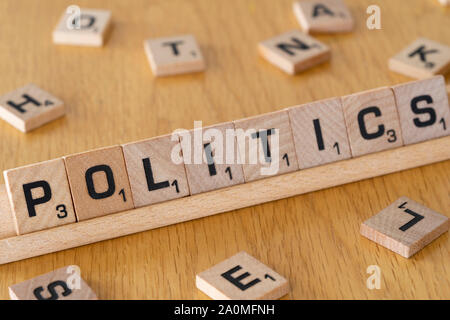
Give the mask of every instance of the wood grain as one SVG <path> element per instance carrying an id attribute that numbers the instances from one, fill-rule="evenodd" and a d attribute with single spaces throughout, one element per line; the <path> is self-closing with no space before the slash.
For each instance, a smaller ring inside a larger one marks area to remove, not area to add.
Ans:
<path id="1" fill-rule="evenodd" d="M 239 119 L 309 102 L 378 87 L 402 83 L 413 79 L 388 71 L 387 60 L 420 36 L 449 45 L 450 29 L 441 27 L 450 24 L 450 14 L 437 1 L 423 0 L 394 1 L 384 0 L 376 1 L 382 11 L 382 30 L 366 29 L 366 8 L 374 2 L 367 0 L 345 0 L 355 21 L 354 31 L 347 34 L 317 36 L 318 40 L 331 46 L 332 60 L 296 76 L 287 75 L 257 55 L 257 42 L 299 27 L 292 10 L 292 0 L 166 1 L 148 0 L 77 0 L 79 7 L 112 10 L 112 31 L 103 48 L 87 48 L 52 45 L 51 34 L 65 8 L 74 2 L 69 0 L 5 0 L 0 2 L 0 68 L 4 76 L 0 78 L 0 92 L 9 92 L 29 82 L 36 83 L 64 101 L 67 109 L 66 116 L 25 135 L 6 123 L 0 122 L 1 170 L 101 147 L 141 140 L 169 133 L 178 128 L 192 129 L 194 119 L 209 125 Z M 195 275 L 240 251 L 244 250 L 288 279 L 292 289 L 287 298 L 371 298 L 450 298 L 449 257 L 450 237 L 447 233 L 407 260 L 359 235 L 360 224 L 404 194 L 449 217 L 450 160 L 427 166 L 400 172 L 193 221 L 0 266 L 0 298 L 8 299 L 8 286 L 71 264 L 80 265 L 84 278 L 101 299 L 165 298 L 194 299 L 208 298 L 195 287 Z M 205 72 L 165 78 L 153 78 L 142 44 L 145 39 L 188 33 L 197 38 L 208 67 Z M 368 290 L 366 268 L 373 264 L 381 266 L 381 290 Z"/>

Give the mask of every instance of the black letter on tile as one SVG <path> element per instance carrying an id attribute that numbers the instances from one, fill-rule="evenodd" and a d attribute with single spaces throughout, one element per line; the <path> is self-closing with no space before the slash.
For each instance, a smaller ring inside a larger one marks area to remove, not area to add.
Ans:
<path id="1" fill-rule="evenodd" d="M 184 42 L 180 40 L 181 41 L 170 42 L 166 42 L 161 45 L 166 46 L 170 46 L 172 49 L 173 54 L 175 55 L 179 55 L 179 51 L 177 45 L 183 44 Z"/>
<path id="2" fill-rule="evenodd" d="M 169 187 L 170 185 L 168 181 L 166 181 L 155 183 L 153 175 L 153 171 L 151 165 L 150 159 L 148 158 L 144 158 L 146 159 L 142 159 L 143 164 L 148 188 L 149 191 L 152 191 L 160 189 Z"/>
<path id="3" fill-rule="evenodd" d="M 264 131 L 260 131 L 255 133 L 252 133 L 251 137 L 254 139 L 261 138 L 261 141 L 264 154 L 266 163 L 267 162 L 271 162 L 271 153 L 268 138 L 269 135 L 275 134 L 275 129 L 272 128 Z"/>
<path id="4" fill-rule="evenodd" d="M 246 284 L 243 284 L 241 281 L 251 275 L 247 272 L 246 272 L 241 275 L 237 277 L 233 277 L 232 274 L 242 269 L 241 265 L 237 265 L 237 266 L 221 274 L 221 276 L 230 282 L 241 290 L 244 291 L 260 282 L 261 280 L 257 278 L 253 280 Z"/>
<path id="5" fill-rule="evenodd" d="M 379 108 L 375 106 L 371 106 L 361 110 L 358 114 L 358 122 L 361 135 L 364 139 L 368 140 L 375 139 L 383 135 L 385 131 L 385 129 L 384 125 L 379 125 L 377 131 L 373 133 L 368 133 L 365 125 L 364 118 L 366 114 L 372 113 L 376 116 L 374 117 L 380 117 L 382 114 Z"/>
<path id="6" fill-rule="evenodd" d="M 433 125 L 436 121 L 437 118 L 436 113 L 434 109 L 430 107 L 426 108 L 418 108 L 418 103 L 424 101 L 428 104 L 429 104 L 433 103 L 433 100 L 431 96 L 427 95 L 424 95 L 413 98 L 411 101 L 411 107 L 412 111 L 416 114 L 429 114 L 429 120 L 421 122 L 419 118 L 414 118 L 413 121 L 415 125 L 416 126 L 420 128 L 429 126 Z"/>
<path id="7" fill-rule="evenodd" d="M 107 165 L 98 165 L 88 169 L 85 174 L 85 178 L 88 191 L 90 197 L 97 200 L 102 199 L 109 197 L 113 195 L 115 191 L 115 185 L 114 176 L 111 168 Z M 98 193 L 96 192 L 93 180 L 93 174 L 97 172 L 103 172 L 105 173 L 108 185 L 108 189 L 104 192 Z"/>
<path id="8" fill-rule="evenodd" d="M 25 113 L 27 111 L 21 107 L 29 103 L 32 103 L 37 106 L 41 106 L 41 103 L 34 99 L 28 95 L 27 94 L 23 94 L 22 97 L 26 99 L 25 101 L 19 104 L 16 104 L 12 101 L 7 101 L 7 104 L 12 107 L 14 108 L 21 113 Z"/>
<path id="9" fill-rule="evenodd" d="M 23 185 L 23 189 L 26 202 L 28 211 L 29 217 L 33 217 L 36 216 L 35 206 L 41 204 L 45 203 L 51 200 L 52 194 L 50 186 L 48 182 L 41 180 L 43 181 L 38 181 L 26 184 Z M 43 197 L 33 199 L 32 194 L 32 189 L 36 188 L 42 188 L 44 193 Z"/>

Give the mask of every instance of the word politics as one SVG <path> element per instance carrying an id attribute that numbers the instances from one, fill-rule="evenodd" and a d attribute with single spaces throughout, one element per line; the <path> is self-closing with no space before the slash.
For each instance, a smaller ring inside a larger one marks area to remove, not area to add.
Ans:
<path id="1" fill-rule="evenodd" d="M 293 7 L 294 13 L 304 32 L 309 33 L 331 33 L 348 32 L 353 30 L 354 23 L 350 12 L 348 8 L 342 0 L 308 0 L 304 1 L 300 1 L 294 2 Z"/>
<path id="2" fill-rule="evenodd" d="M 293 30 L 283 34 L 261 42 L 258 44 L 259 53 L 267 60 L 285 72 L 292 75 L 300 72 L 327 61 L 331 59 L 331 51 L 329 47 L 316 39 L 309 36 L 308 35 L 297 30 Z"/>
<path id="3" fill-rule="evenodd" d="M 237 120 L 203 128 L 200 121 L 195 123 L 192 130 L 178 129 L 169 135 L 86 152 L 10 170 L 4 172 L 8 197 L 15 226 L 13 231 L 19 235 L 98 217 L 152 204 L 219 189 L 291 172 L 437 138 L 449 135 L 450 113 L 444 78 L 440 75 L 431 78 L 314 102 L 244 119 Z M 10 237 L 11 227 L 5 228 L 2 237 Z M 6 222 L 8 217 L 0 216 Z"/>
<path id="4" fill-rule="evenodd" d="M 85 46 L 100 47 L 104 45 L 105 39 L 111 27 L 111 12 L 107 10 L 91 9 L 81 9 L 76 6 L 69 6 L 62 16 L 58 24 L 53 32 L 53 41 L 55 44 L 68 45 Z"/>
<path id="5" fill-rule="evenodd" d="M 194 36 L 190 35 L 182 35 L 173 37 L 159 38 L 146 40 L 144 43 L 144 48 L 151 68 L 155 76 L 164 76 L 188 73 L 199 72 L 205 70 L 205 62 L 201 51 Z"/>
<path id="6" fill-rule="evenodd" d="M 29 84 L 21 88 L 15 90 L 0 97 L 0 117 L 7 122 L 21 131 L 26 133 L 58 118 L 62 117 L 65 113 L 64 103 L 59 99 L 35 85 L 33 84 Z"/>
<path id="7" fill-rule="evenodd" d="M 11 300 L 97 300 L 97 296 L 81 277 L 80 267 L 73 265 L 64 267 L 51 272 L 20 283 L 13 285 L 9 287 L 9 292 Z"/>
<path id="8" fill-rule="evenodd" d="M 406 197 L 401 197 L 389 206 L 374 216 L 362 223 L 360 233 L 365 237 L 399 254 L 404 257 L 409 258 L 448 230 L 450 225 L 449 218 L 430 209 Z"/>
<path id="9" fill-rule="evenodd" d="M 389 69 L 407 76 L 419 79 L 427 78 L 437 74 L 446 74 L 450 69 L 450 47 L 432 40 L 424 38 L 419 38 L 409 45 L 396 55 L 389 59 Z"/>
<path id="10" fill-rule="evenodd" d="M 202 272 L 196 276 L 196 284 L 197 288 L 213 299 L 216 300 L 272 300 L 281 298 L 288 293 L 289 289 L 288 281 L 276 272 L 245 252 L 239 252 L 239 253 L 218 264 L 207 270 Z"/>

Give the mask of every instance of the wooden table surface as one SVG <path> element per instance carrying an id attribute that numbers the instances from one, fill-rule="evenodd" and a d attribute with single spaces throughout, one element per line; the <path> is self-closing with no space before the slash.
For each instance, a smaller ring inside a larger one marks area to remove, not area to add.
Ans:
<path id="1" fill-rule="evenodd" d="M 208 125 L 264 113 L 311 101 L 408 81 L 407 77 L 390 72 L 387 67 L 387 59 L 418 37 L 423 36 L 450 45 L 450 10 L 440 6 L 437 0 L 380 0 L 382 30 L 368 30 L 366 26 L 366 9 L 372 0 L 346 0 L 356 22 L 353 33 L 316 37 L 332 47 L 332 60 L 327 63 L 296 76 L 288 76 L 258 56 L 256 46 L 259 41 L 299 27 L 292 10 L 292 0 L 190 0 L 110 0 L 106 1 L 2 0 L 0 4 L 0 93 L 5 93 L 32 81 L 62 99 L 67 107 L 67 116 L 25 135 L 4 122 L 0 121 L 0 166 L 2 170 L 104 146 L 133 141 L 168 133 L 177 128 L 192 128 L 194 119 Z M 83 276 L 101 299 L 207 299 L 195 286 L 195 275 L 241 250 L 247 251 L 289 279 L 291 286 L 290 299 L 344 299 L 363 298 L 404 299 L 450 299 L 450 238 L 448 232 L 410 259 L 406 259 L 359 236 L 359 224 L 404 194 L 444 214 L 450 216 L 450 160 L 435 164 L 197 220 L 0 266 L 0 298 L 9 299 L 7 286 L 69 264 L 79 264 Z M 156 79 L 152 74 L 143 49 L 144 38 L 193 33 L 199 42 L 207 63 L 207 69 L 204 73 Z M 111 9 L 113 16 L 113 30 L 104 48 L 82 48 L 53 45 L 51 33 L 65 8 L 71 3 L 82 7 Z M 366 267 L 377 264 L 381 269 L 381 290 L 371 290 L 366 288 Z"/>

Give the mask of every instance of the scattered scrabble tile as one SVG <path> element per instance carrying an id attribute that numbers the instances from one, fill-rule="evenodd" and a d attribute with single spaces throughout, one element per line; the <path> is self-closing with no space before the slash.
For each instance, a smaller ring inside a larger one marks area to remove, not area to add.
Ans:
<path id="1" fill-rule="evenodd" d="M 10 296 L 12 300 L 97 300 L 97 296 L 81 277 L 79 273 L 79 267 L 75 266 L 67 266 L 54 271 L 17 284 L 10 286 L 9 289 Z"/>
<path id="2" fill-rule="evenodd" d="M 4 239 L 16 236 L 16 231 L 14 225 L 13 215 L 11 209 L 5 185 L 0 185 L 0 239 Z"/>
<path id="3" fill-rule="evenodd" d="M 430 77 L 437 74 L 446 74 L 450 69 L 450 47 L 446 45 L 424 38 L 419 38 L 395 56 L 389 59 L 389 66 L 390 70 L 418 79 Z"/>
<path id="4" fill-rule="evenodd" d="M 449 229 L 449 218 L 430 209 L 406 197 L 401 197 L 392 204 L 380 212 L 363 223 L 360 231 L 363 236 L 407 258 L 409 258 L 441 235 Z"/>
<path id="5" fill-rule="evenodd" d="M 299 168 L 295 151 L 288 112 L 283 110 L 249 118 L 238 120 L 234 122 L 238 137 L 237 141 L 239 148 L 239 153 L 244 163 L 243 166 L 245 181 L 247 182 L 271 176 L 278 175 L 298 170 Z M 238 135 L 240 129 L 244 134 Z"/>
<path id="6" fill-rule="evenodd" d="M 111 12 L 107 10 L 89 9 L 85 9 L 81 8 L 80 16 L 77 16 L 73 13 L 69 13 L 65 12 L 61 18 L 57 26 L 53 32 L 53 42 L 56 44 L 86 46 L 91 46 L 98 47 L 103 46 L 105 39 L 111 25 Z"/>
<path id="7" fill-rule="evenodd" d="M 176 164 L 172 159 L 172 150 L 181 147 L 176 135 L 176 141 L 172 141 L 171 134 L 142 141 L 122 145 L 135 207 L 139 207 L 190 195 L 184 164 L 180 163 Z"/>
<path id="8" fill-rule="evenodd" d="M 283 34 L 259 43 L 259 51 L 262 56 L 270 62 L 289 74 L 294 74 L 305 70 L 329 60 L 331 56 L 331 52 L 329 47 L 315 39 L 297 30 L 294 30 Z"/>
<path id="9" fill-rule="evenodd" d="M 308 168 L 350 158 L 351 154 L 343 112 L 340 98 L 331 98 L 294 107 L 288 109 L 293 135 L 296 153 L 300 169 Z"/>
<path id="10" fill-rule="evenodd" d="M 347 128 L 348 136 L 353 157 L 402 146 L 403 142 L 400 129 L 400 124 L 397 112 L 396 104 L 393 92 L 390 88 L 379 88 L 342 97 L 342 102 Z"/>
<path id="11" fill-rule="evenodd" d="M 76 219 L 64 163 L 63 159 L 55 159 L 39 163 L 4 171 L 4 176 L 17 233 L 19 235 L 63 225 L 76 222 Z"/>
<path id="12" fill-rule="evenodd" d="M 233 123 L 225 123 L 218 125 L 191 130 L 188 135 L 180 133 L 180 137 L 182 150 L 190 192 L 192 195 L 230 186 L 244 183 L 244 179 L 242 167 L 238 160 L 238 153 L 236 143 L 233 145 L 227 144 L 226 132 L 232 132 L 234 129 Z M 222 138 L 222 152 L 220 152 L 220 138 Z M 214 134 L 221 137 L 215 138 Z"/>
<path id="13" fill-rule="evenodd" d="M 307 33 L 327 33 L 348 32 L 352 30 L 354 25 L 352 16 L 345 3 L 341 0 L 308 0 L 306 1 L 298 1 L 293 4 L 294 13 L 303 30 Z"/>
<path id="14" fill-rule="evenodd" d="M 85 220 L 101 216 L 134 208 L 132 196 L 122 150 L 121 146 L 113 146 L 68 156 L 64 157 L 65 162 L 74 204 L 78 221 Z"/>
<path id="15" fill-rule="evenodd" d="M 153 72 L 155 76 L 164 76 L 187 73 L 199 72 L 205 70 L 205 62 L 203 58 L 202 53 L 193 35 L 184 35 L 172 37 L 152 39 L 144 41 L 144 46 L 146 54 Z"/>
<path id="16" fill-rule="evenodd" d="M 256 259 L 245 252 L 241 252 L 233 256 L 196 276 L 196 284 L 197 288 L 213 299 L 216 300 L 271 300 L 278 299 L 287 294 L 289 290 L 289 285 L 287 280 L 277 273 Z"/>
<path id="17" fill-rule="evenodd" d="M 432 78 L 402 84 L 392 87 L 396 99 L 403 139 L 405 145 L 411 144 L 436 138 L 450 134 L 450 111 L 447 94 L 445 86 L 445 80 L 443 76 L 436 76 Z"/>
<path id="18" fill-rule="evenodd" d="M 1 118 L 23 132 L 28 132 L 62 116 L 65 114 L 65 110 L 63 102 L 49 93 L 32 84 L 29 84 L 24 87 L 18 89 L 0 97 L 0 118 Z"/>

